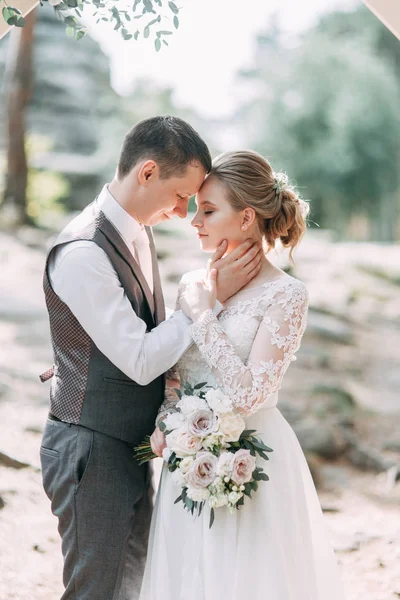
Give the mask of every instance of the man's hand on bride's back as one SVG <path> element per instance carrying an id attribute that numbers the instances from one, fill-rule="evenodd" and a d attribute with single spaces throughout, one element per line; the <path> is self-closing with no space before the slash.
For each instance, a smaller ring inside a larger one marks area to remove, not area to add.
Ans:
<path id="1" fill-rule="evenodd" d="M 209 272 L 213 269 L 217 269 L 218 273 L 218 288 L 217 295 L 218 299 L 222 304 L 234 295 L 252 280 L 260 271 L 262 264 L 263 253 L 261 243 L 256 243 L 252 240 L 247 240 L 227 255 L 224 256 L 227 246 L 226 241 L 222 242 L 213 255 L 209 262 L 208 267 Z"/>

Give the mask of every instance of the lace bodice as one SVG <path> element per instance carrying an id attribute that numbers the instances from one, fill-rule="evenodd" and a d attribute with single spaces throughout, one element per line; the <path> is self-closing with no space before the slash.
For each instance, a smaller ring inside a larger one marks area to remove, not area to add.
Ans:
<path id="1" fill-rule="evenodd" d="M 205 312 L 196 323 L 190 327 L 195 344 L 189 348 L 177 365 L 181 385 L 187 382 L 193 385 L 204 381 L 215 387 L 220 387 L 232 400 L 237 409 L 247 414 L 253 413 L 266 404 L 280 389 L 283 377 L 299 346 L 306 326 L 308 299 L 307 290 L 302 282 L 286 274 L 277 279 L 256 287 L 241 291 L 231 298 L 217 318 L 211 310 Z M 160 411 L 160 416 L 173 408 L 172 395 L 167 392 L 166 401 Z"/>

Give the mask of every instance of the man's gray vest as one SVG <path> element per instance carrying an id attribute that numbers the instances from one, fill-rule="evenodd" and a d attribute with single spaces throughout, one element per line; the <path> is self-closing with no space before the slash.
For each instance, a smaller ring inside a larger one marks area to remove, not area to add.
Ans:
<path id="1" fill-rule="evenodd" d="M 153 263 L 154 297 L 145 278 L 118 231 L 93 201 L 59 236 L 48 253 L 44 277 L 44 290 L 49 316 L 54 358 L 54 367 L 40 377 L 43 382 L 54 375 L 50 394 L 52 414 L 63 421 L 78 424 L 133 444 L 141 442 L 145 436 L 153 432 L 157 412 L 163 400 L 164 386 L 164 375 L 160 376 L 147 385 L 141 386 L 129 378 L 100 351 L 67 306 L 52 289 L 48 274 L 49 259 L 57 246 L 77 240 L 91 240 L 105 251 L 113 266 L 134 312 L 145 322 L 148 332 L 166 317 L 153 238 L 150 229 L 146 228 L 149 237 Z"/>

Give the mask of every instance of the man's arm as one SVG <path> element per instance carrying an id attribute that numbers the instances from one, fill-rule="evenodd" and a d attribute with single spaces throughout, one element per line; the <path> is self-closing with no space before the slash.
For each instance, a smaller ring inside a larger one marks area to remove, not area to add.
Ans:
<path id="1" fill-rule="evenodd" d="M 135 314 L 116 273 L 106 253 L 93 242 L 86 242 L 84 246 L 78 242 L 71 242 L 66 246 L 55 250 L 62 253 L 49 271 L 52 286 L 55 292 L 68 307 L 102 353 L 127 376 L 142 386 L 147 384 L 176 364 L 179 359 L 192 342 L 189 330 L 190 320 L 179 310 L 168 321 L 164 321 L 150 332 L 146 334 L 146 323 Z"/>

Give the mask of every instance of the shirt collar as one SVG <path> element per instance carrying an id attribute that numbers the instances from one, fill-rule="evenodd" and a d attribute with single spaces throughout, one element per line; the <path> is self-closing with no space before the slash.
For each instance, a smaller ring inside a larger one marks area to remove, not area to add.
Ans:
<path id="1" fill-rule="evenodd" d="M 103 188 L 97 199 L 97 203 L 99 208 L 118 231 L 124 240 L 128 245 L 132 244 L 139 234 L 143 231 L 144 227 L 130 215 L 121 206 L 112 195 L 108 188 L 108 183 Z"/>

